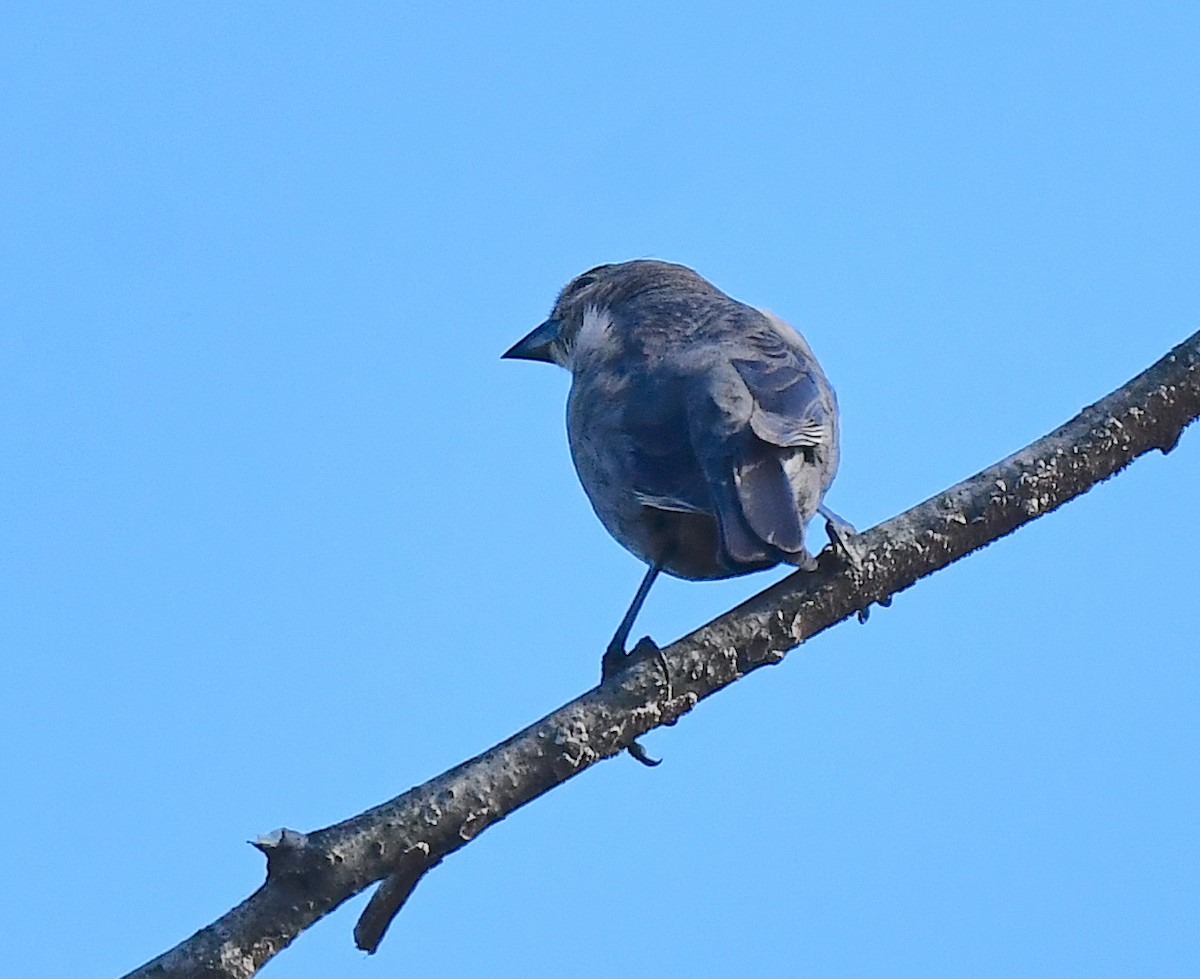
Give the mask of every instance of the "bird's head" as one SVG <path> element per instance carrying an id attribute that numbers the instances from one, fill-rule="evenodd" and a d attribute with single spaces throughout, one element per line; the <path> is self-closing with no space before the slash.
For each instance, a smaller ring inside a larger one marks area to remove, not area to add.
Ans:
<path id="1" fill-rule="evenodd" d="M 548 319 L 504 353 L 501 357 L 555 363 L 570 370 L 574 363 L 574 352 L 581 335 L 610 328 L 614 320 L 612 311 L 623 304 L 658 289 L 684 288 L 713 290 L 712 286 L 695 272 L 683 266 L 655 260 L 636 260 L 598 266 L 574 278 L 560 292 Z"/>

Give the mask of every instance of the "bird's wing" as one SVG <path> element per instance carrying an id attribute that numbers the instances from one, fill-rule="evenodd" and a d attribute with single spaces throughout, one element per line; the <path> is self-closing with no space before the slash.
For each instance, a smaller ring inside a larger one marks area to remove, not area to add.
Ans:
<path id="1" fill-rule="evenodd" d="M 836 440 L 835 423 L 836 406 L 831 389 L 824 380 L 808 347 L 795 331 L 772 315 L 764 313 L 760 328 L 745 332 L 730 360 L 754 403 L 748 423 L 755 434 L 764 441 L 780 447 L 805 447 L 832 446 Z"/>
<path id="2" fill-rule="evenodd" d="M 711 491 L 727 557 L 738 563 L 753 563 L 780 551 L 800 562 L 805 559 L 804 525 L 818 504 L 836 466 L 836 405 L 833 394 L 802 339 L 785 325 L 782 334 L 775 318 L 764 315 L 740 331 L 730 344 L 713 348 L 719 359 L 704 372 L 702 397 L 693 400 L 691 438 Z"/>

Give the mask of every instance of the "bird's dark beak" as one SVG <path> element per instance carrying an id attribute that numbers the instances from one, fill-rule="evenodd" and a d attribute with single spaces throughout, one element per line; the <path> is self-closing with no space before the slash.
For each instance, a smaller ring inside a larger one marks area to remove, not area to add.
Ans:
<path id="1" fill-rule="evenodd" d="M 559 337 L 560 322 L 554 319 L 548 319 L 519 341 L 502 355 L 502 359 L 521 359 L 554 363 L 550 351 L 551 344 Z"/>

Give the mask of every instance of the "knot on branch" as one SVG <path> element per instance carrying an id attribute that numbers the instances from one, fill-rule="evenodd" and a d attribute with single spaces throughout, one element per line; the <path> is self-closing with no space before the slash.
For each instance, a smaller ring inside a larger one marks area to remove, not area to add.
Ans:
<path id="1" fill-rule="evenodd" d="M 267 875 L 269 880 L 303 877 L 341 860 L 336 855 L 312 846 L 308 835 L 288 828 L 278 828 L 249 842 L 263 853 L 267 860 Z"/>

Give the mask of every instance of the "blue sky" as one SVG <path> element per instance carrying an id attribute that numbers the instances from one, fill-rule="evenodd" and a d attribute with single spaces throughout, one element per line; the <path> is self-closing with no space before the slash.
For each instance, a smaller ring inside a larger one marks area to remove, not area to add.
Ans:
<path id="1" fill-rule="evenodd" d="M 865 528 L 1027 444 L 1145 367 L 1200 325 L 1200 12 L 1169 3 L 858 4 L 49 4 L 11 9 L 0 34 L 4 153 L 0 153 L 0 645 L 4 960 L 13 976 L 119 975 L 187 936 L 258 886 L 263 860 L 243 841 L 279 826 L 313 830 L 383 800 L 484 749 L 594 684 L 600 653 L 643 571 L 597 523 L 572 472 L 562 429 L 566 374 L 498 356 L 543 317 L 564 281 L 597 263 L 651 255 L 689 264 L 734 296 L 774 310 L 806 333 L 842 400 L 843 465 L 828 502 Z M 645 740 L 661 768 L 611 760 L 504 821 L 429 875 L 371 960 L 350 944 L 360 898 L 304 935 L 263 973 L 291 977 L 430 975 L 1186 976 L 1200 958 L 1200 666 L 1195 643 L 1200 435 L 1190 430 L 1171 457 L 1150 456 L 1080 500 L 910 590 L 863 626 L 846 623 Z M 780 577 L 770 572 L 730 582 L 658 584 L 639 624 L 665 643 Z"/>

